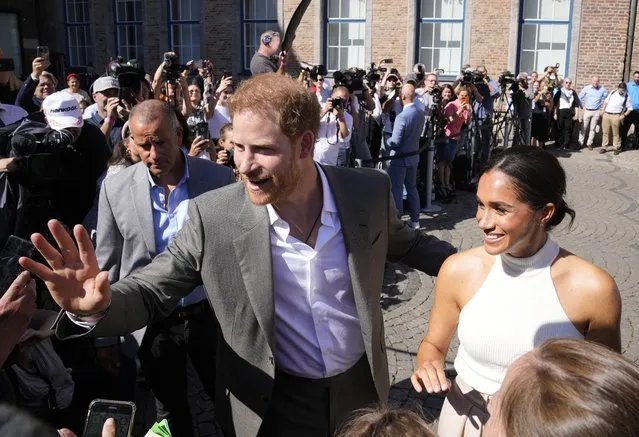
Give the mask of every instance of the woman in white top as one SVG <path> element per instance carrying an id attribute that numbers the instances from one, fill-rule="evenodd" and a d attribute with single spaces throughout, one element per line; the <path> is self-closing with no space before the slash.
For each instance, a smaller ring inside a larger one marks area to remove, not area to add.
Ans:
<path id="1" fill-rule="evenodd" d="M 65 89 L 65 91 L 73 95 L 79 103 L 84 100 L 90 103 L 91 99 L 86 91 L 82 90 L 80 87 L 80 82 L 78 77 L 76 73 L 72 73 L 66 76 L 68 88 Z"/>
<path id="2" fill-rule="evenodd" d="M 564 171 L 555 156 L 537 148 L 524 146 L 511 148 L 491 158 L 479 180 L 477 195 L 478 208 L 476 217 L 484 238 L 484 245 L 452 256 L 446 260 L 439 273 L 435 288 L 435 299 L 427 332 L 418 350 L 417 369 L 411 377 L 412 384 L 418 392 L 436 393 L 450 390 L 441 413 L 438 430 L 440 437 L 479 436 L 488 417 L 485 405 L 499 389 L 508 365 L 546 339 L 563 337 L 592 340 L 619 351 L 621 302 L 616 283 L 605 271 L 559 247 L 549 236 L 549 230 L 562 222 L 567 214 L 574 220 L 575 212 L 565 203 L 566 179 Z M 458 375 L 452 387 L 444 374 L 444 362 L 457 326 L 460 345 L 454 364 Z"/>

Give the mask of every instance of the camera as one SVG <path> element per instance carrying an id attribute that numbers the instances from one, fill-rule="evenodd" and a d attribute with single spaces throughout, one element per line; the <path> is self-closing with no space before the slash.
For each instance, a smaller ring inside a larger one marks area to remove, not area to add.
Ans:
<path id="1" fill-rule="evenodd" d="M 119 88 L 118 97 L 121 101 L 124 101 L 133 106 L 137 103 L 136 96 L 140 93 L 141 87 L 141 81 L 144 80 L 144 73 L 143 71 L 128 64 L 124 63 L 123 58 L 118 56 L 110 61 L 107 67 L 107 73 L 108 75 L 117 79 Z"/>
<path id="2" fill-rule="evenodd" d="M 163 66 L 163 74 L 166 80 L 170 84 L 175 85 L 179 78 L 181 73 L 189 69 L 189 67 L 185 65 L 179 64 L 177 55 L 176 55 L 171 52 L 164 53 Z"/>
<path id="3" fill-rule="evenodd" d="M 325 65 L 319 64 L 321 65 L 311 65 L 304 62 L 299 62 L 302 67 L 302 71 L 305 71 L 313 82 L 316 82 L 318 79 L 318 77 L 325 77 L 328 73 L 326 69 Z"/>
<path id="4" fill-rule="evenodd" d="M 510 85 L 515 84 L 516 82 L 516 78 L 514 74 L 507 70 L 506 70 L 499 76 L 498 81 L 499 84 L 502 89 L 504 89 Z"/>
<path id="5" fill-rule="evenodd" d="M 483 83 L 484 79 L 483 73 L 479 71 L 467 69 L 461 72 L 462 77 L 460 82 L 465 85 L 473 84 L 477 85 Z"/>
<path id="6" fill-rule="evenodd" d="M 362 94 L 364 86 L 363 82 L 366 75 L 366 71 L 359 69 L 354 69 L 353 71 L 349 70 L 342 70 L 334 72 L 333 75 L 334 81 L 336 86 L 344 86 L 348 89 L 350 93 L 355 95 Z"/>
<path id="7" fill-rule="evenodd" d="M 344 99 L 337 97 L 332 99 L 332 105 L 333 109 L 342 110 L 344 109 L 345 105 Z"/>

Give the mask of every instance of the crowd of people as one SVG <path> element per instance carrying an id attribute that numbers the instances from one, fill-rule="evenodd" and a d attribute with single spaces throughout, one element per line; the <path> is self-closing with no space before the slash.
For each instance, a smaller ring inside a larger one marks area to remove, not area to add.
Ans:
<path id="1" fill-rule="evenodd" d="M 0 106 L 0 245 L 12 275 L 0 300 L 0 321 L 6 333 L 0 345 L 0 400 L 21 410 L 0 409 L 0 435 L 81 435 L 89 403 L 97 398 L 134 402 L 137 378 L 142 375 L 156 399 L 157 420 L 166 419 L 173 436 L 196 436 L 187 395 L 187 361 L 191 362 L 215 408 L 215 418 L 225 435 L 246 437 L 543 436 L 633 436 L 639 433 L 639 368 L 621 355 L 621 296 L 609 273 L 558 246 L 549 230 L 577 214 L 566 203 L 567 178 L 557 158 L 543 148 L 553 128 L 560 145 L 569 145 L 573 120 L 583 108 L 583 143 L 590 149 L 597 122 L 613 130 L 615 152 L 635 114 L 632 85 L 622 84 L 609 95 L 596 79 L 578 95 L 553 69 L 508 81 L 491 79 L 483 65 L 445 86 L 419 63 L 405 77 L 393 68 L 359 84 L 356 69 L 335 75 L 332 84 L 321 67 L 288 77 L 286 52 L 279 50 L 281 35 L 265 31 L 251 65 L 253 77 L 238 84 L 228 72 L 216 77 L 210 61 L 193 61 L 176 66 L 176 53 L 168 52 L 152 76 L 118 60 L 84 92 L 77 75 L 66 76 L 66 90 L 47 69 L 47 58 L 35 58 L 32 72 L 20 87 L 2 75 L 0 97 L 15 91 L 15 103 Z M 411 379 L 415 392 L 447 393 L 436 430 L 418 413 L 386 407 L 390 388 L 383 317 L 379 303 L 386 261 L 403 262 L 436 278 L 434 305 Z M 438 195 L 443 200 L 455 200 L 455 160 L 477 134 L 471 152 L 482 167 L 477 173 L 477 221 L 484 245 L 464 252 L 420 230 L 420 184 L 426 182 L 424 146 L 433 137 L 436 148 Z M 514 147 L 493 151 L 494 105 L 502 94 L 517 120 Z M 457 376 L 451 381 L 444 364 L 455 332 L 461 342 L 454 363 Z M 102 436 L 114 436 L 119 425 L 107 420 Z M 354 162 L 379 169 L 350 169 Z M 25 411 L 48 424 L 25 418 Z M 404 194 L 409 207 L 404 221 Z"/>

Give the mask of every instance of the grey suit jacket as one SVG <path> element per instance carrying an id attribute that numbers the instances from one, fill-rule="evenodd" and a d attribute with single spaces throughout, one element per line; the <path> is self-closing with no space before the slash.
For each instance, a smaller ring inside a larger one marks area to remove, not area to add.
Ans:
<path id="1" fill-rule="evenodd" d="M 425 113 L 418 109 L 414 104 L 404 108 L 402 112 L 397 115 L 394 123 L 392 136 L 388 141 L 390 148 L 398 154 L 403 154 L 413 152 L 417 152 L 419 149 L 420 138 L 424 128 L 425 120 Z M 403 158 L 403 163 L 408 166 L 416 166 L 419 161 L 419 154 Z"/>
<path id="2" fill-rule="evenodd" d="M 202 195 L 189 204 L 189 220 L 167 249 L 155 258 L 151 264 L 114 285 L 111 307 L 99 324 L 92 329 L 91 335 L 118 335 L 138 329 L 154 319 L 169 314 L 184 295 L 203 282 L 220 325 L 221 337 L 217 353 L 216 418 L 228 436 L 255 437 L 265 415 L 273 389 L 275 366 L 274 302 L 269 220 L 266 207 L 251 204 L 241 184 L 235 184 Z M 325 171 L 337 205 L 348 255 L 348 264 L 367 357 L 379 399 L 385 402 L 388 396 L 389 380 L 382 312 L 379 303 L 386 260 L 401 260 L 431 275 L 436 275 L 442 263 L 454 250 L 449 244 L 412 230 L 398 219 L 390 191 L 390 182 L 386 174 L 375 170 L 326 167 Z M 56 331 L 60 338 L 70 338 L 87 334 L 87 330 L 72 323 L 66 316 L 61 316 Z"/>
<path id="3" fill-rule="evenodd" d="M 109 272 L 110 283 L 116 282 L 151 262 L 156 255 L 153 215 L 150 193 L 150 185 L 147 169 L 143 163 L 139 163 L 105 179 L 102 185 L 99 198 L 96 255 L 100 268 Z M 207 160 L 188 157 L 189 177 L 187 184 L 190 200 L 204 193 L 235 182 L 234 174 L 229 168 L 215 164 Z"/>

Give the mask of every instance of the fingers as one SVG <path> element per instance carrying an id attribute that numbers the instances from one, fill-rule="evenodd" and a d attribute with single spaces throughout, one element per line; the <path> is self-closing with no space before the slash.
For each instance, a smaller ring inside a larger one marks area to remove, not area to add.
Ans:
<path id="1" fill-rule="evenodd" d="M 422 393 L 422 385 L 428 393 L 439 393 L 448 390 L 450 385 L 446 377 L 443 367 L 438 363 L 424 363 L 421 367 L 417 369 L 411 377 L 411 382 L 416 391 Z"/>
<path id="2" fill-rule="evenodd" d="M 19 262 L 20 266 L 24 269 L 35 275 L 45 282 L 52 282 L 57 276 L 51 269 L 47 267 L 40 263 L 34 261 L 29 258 L 25 257 L 20 257 Z"/>
<path id="3" fill-rule="evenodd" d="M 76 225 L 74 228 L 74 235 L 78 244 L 78 248 L 79 254 L 80 259 L 85 266 L 93 267 L 97 268 L 98 266 L 97 260 L 93 246 L 90 237 L 85 228 L 81 225 Z"/>
<path id="4" fill-rule="evenodd" d="M 58 430 L 58 433 L 60 437 L 77 437 L 75 433 L 74 434 L 71 430 L 64 428 L 66 429 L 62 429 Z"/>
<path id="5" fill-rule="evenodd" d="M 25 271 L 20 274 L 11 284 L 2 298 L 2 300 L 7 301 L 13 300 L 23 295 L 23 291 L 27 285 L 28 286 L 30 282 L 33 282 L 30 275 L 28 271 Z M 35 288 L 32 289 L 35 290 Z"/>
<path id="6" fill-rule="evenodd" d="M 110 418 L 105 421 L 102 432 L 102 437 L 115 437 L 116 431 L 116 426 L 114 418 Z"/>
<path id="7" fill-rule="evenodd" d="M 59 221 L 55 220 L 49 220 L 48 225 L 50 231 L 60 248 L 60 252 L 66 263 L 75 263 L 80 261 L 80 260 L 76 245 L 68 233 Z"/>
<path id="8" fill-rule="evenodd" d="M 57 250 L 45 239 L 43 235 L 39 234 L 32 234 L 31 239 L 32 243 L 44 258 L 52 269 L 58 269 L 62 267 L 64 263 L 61 253 Z"/>

